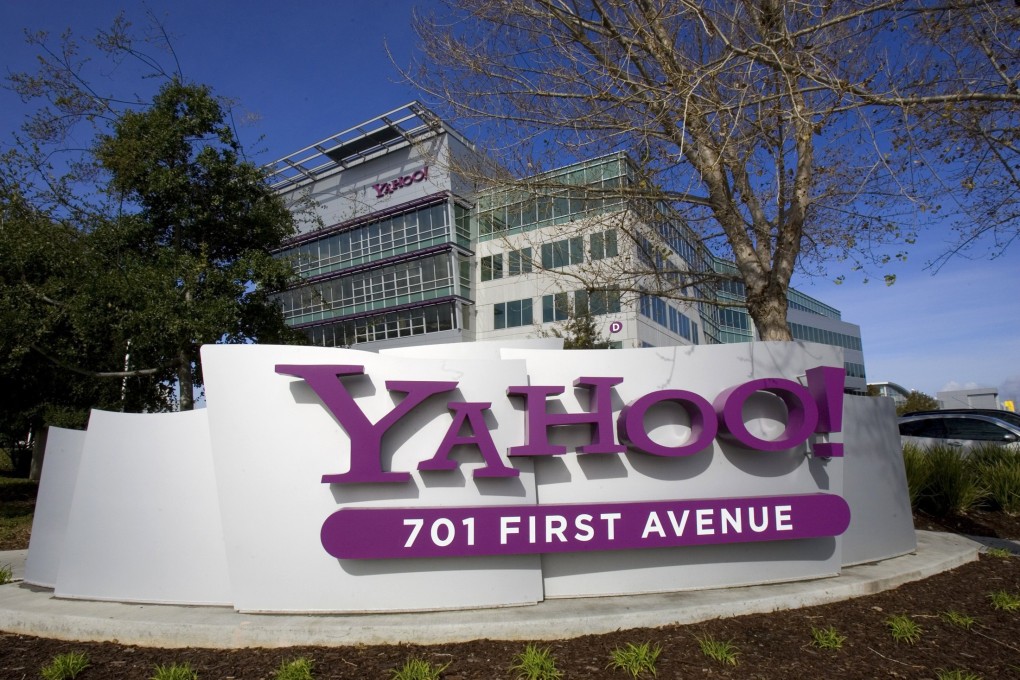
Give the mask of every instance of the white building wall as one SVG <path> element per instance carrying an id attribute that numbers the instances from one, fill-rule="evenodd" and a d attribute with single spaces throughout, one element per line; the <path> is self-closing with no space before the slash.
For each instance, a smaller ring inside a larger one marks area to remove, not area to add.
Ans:
<path id="1" fill-rule="evenodd" d="M 612 263 L 623 258 L 637 258 L 637 246 L 617 227 L 620 223 L 618 215 L 598 215 L 585 221 L 570 222 L 477 242 L 473 276 L 475 290 L 477 339 L 484 340 L 532 338 L 550 334 L 555 329 L 561 327 L 563 322 L 543 323 L 543 296 L 566 292 L 572 296 L 576 291 L 595 286 L 607 286 L 619 281 L 617 273 L 628 266 Z M 623 348 L 688 345 L 693 342 L 640 314 L 639 293 L 627 291 L 625 283 L 621 292 L 621 311 L 595 316 L 603 338 Z M 540 270 L 542 244 L 579 236 L 585 237 L 585 263 L 549 270 Z M 518 327 L 499 329 L 494 328 L 494 304 L 524 299 L 532 299 L 533 323 Z M 592 233 L 617 228 L 619 256 L 592 264 L 590 256 L 590 237 Z M 527 247 L 532 248 L 532 259 L 537 264 L 531 273 L 509 276 L 509 253 Z M 501 253 L 503 273 L 501 278 L 483 282 L 481 262 L 484 258 Z M 701 318 L 693 304 L 670 300 L 669 305 L 684 313 L 701 328 Z M 606 265 L 600 272 L 596 269 L 603 261 Z"/>
<path id="2" fill-rule="evenodd" d="M 976 408 L 989 409 L 997 409 L 1001 407 L 998 396 L 998 389 L 990 387 L 978 387 L 969 389 L 959 390 L 941 391 L 937 393 L 937 399 L 942 409 Z"/>
<path id="3" fill-rule="evenodd" d="M 454 184 L 449 171 L 449 137 L 440 134 L 418 144 L 397 149 L 383 156 L 346 169 L 339 167 L 325 173 L 317 180 L 294 188 L 283 195 L 285 200 L 292 209 L 301 201 L 313 200 L 316 204 L 315 211 L 324 226 L 328 227 L 389 209 L 443 191 L 450 191 Z M 409 177 L 412 181 L 381 196 L 373 185 L 386 184 Z M 300 225 L 301 234 L 313 231 L 318 225 L 305 222 Z M 427 169 L 427 178 L 414 181 L 415 173 Z"/>

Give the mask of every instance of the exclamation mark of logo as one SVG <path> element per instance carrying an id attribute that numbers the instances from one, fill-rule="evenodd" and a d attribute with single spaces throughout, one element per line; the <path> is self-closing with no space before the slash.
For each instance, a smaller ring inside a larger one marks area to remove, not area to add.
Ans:
<path id="1" fill-rule="evenodd" d="M 845 369 L 830 367 L 816 367 L 806 371 L 808 389 L 818 408 L 818 420 L 814 432 L 824 434 L 842 432 L 843 391 L 845 380 Z M 813 445 L 814 457 L 843 457 L 843 443 L 820 442 Z"/>

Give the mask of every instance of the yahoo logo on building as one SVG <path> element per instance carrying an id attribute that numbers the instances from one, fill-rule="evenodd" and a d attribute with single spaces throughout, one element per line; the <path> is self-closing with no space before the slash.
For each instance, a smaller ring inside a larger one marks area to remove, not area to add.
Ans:
<path id="1" fill-rule="evenodd" d="M 399 189 L 428 179 L 429 166 L 424 167 L 410 174 L 400 177 L 389 182 L 380 183 L 372 185 L 376 192 L 376 198 L 381 198 L 394 192 Z"/>
<path id="2" fill-rule="evenodd" d="M 589 391 L 589 411 L 576 413 L 549 413 L 547 399 L 566 391 L 561 385 L 511 386 L 506 395 L 524 399 L 524 442 L 507 450 L 508 457 L 562 455 L 567 448 L 549 443 L 550 428 L 586 424 L 590 430 L 590 442 L 577 448 L 580 454 L 614 454 L 631 449 L 654 456 L 666 457 L 691 456 L 709 447 L 717 436 L 735 445 L 758 451 L 785 451 L 806 442 L 812 435 L 841 432 L 844 369 L 818 366 L 806 371 L 807 387 L 791 380 L 776 378 L 756 379 L 724 389 L 712 402 L 688 390 L 668 389 L 647 393 L 628 403 L 614 419 L 611 389 L 624 381 L 618 377 L 578 377 L 573 385 Z M 322 483 L 399 483 L 411 480 L 409 471 L 382 470 L 382 438 L 390 428 L 430 397 L 455 390 L 457 381 L 386 380 L 388 391 L 406 395 L 393 409 L 372 424 L 339 378 L 364 374 L 363 365 L 275 365 L 276 373 L 305 379 L 350 438 L 350 464 L 348 472 L 322 475 Z M 418 470 L 439 471 L 456 469 L 457 463 L 449 458 L 454 447 L 462 445 L 476 446 L 486 464 L 472 472 L 478 478 L 518 477 L 519 471 L 504 462 L 485 423 L 485 414 L 492 402 L 449 401 L 446 405 L 454 417 L 434 455 L 418 464 Z M 783 433 L 775 439 L 762 439 L 749 432 L 743 417 L 744 403 L 758 392 L 770 393 L 785 402 L 788 417 Z M 653 440 L 644 427 L 645 415 L 653 406 L 667 402 L 682 408 L 689 417 L 690 434 L 686 441 L 664 443 Z M 815 442 L 812 449 L 816 457 L 842 457 L 842 443 Z"/>

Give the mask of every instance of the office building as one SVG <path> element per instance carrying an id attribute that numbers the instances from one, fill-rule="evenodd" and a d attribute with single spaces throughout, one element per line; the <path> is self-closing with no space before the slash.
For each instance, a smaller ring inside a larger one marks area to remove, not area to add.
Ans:
<path id="1" fill-rule="evenodd" d="M 307 333 L 314 344 L 372 349 L 388 346 L 529 338 L 552 333 L 573 315 L 590 313 L 600 334 L 615 348 L 754 341 L 755 335 L 738 281 L 718 283 L 718 275 L 732 273 L 733 266 L 708 251 L 674 212 L 636 195 L 637 169 L 623 152 L 596 158 L 511 183 L 496 181 L 492 163 L 466 138 L 416 102 L 343 131 L 271 164 L 270 185 L 302 216 L 300 233 L 277 254 L 292 259 L 302 282 L 279 296 L 287 322 Z M 866 390 L 859 328 L 842 320 L 838 311 L 800 292 L 789 291 L 789 319 L 793 338 L 842 346 L 845 351 L 848 390 Z"/>

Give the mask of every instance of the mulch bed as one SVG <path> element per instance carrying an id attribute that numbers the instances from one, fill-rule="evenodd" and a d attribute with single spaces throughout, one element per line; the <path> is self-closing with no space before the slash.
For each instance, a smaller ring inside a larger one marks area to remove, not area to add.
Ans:
<path id="1" fill-rule="evenodd" d="M 621 671 L 607 668 L 613 648 L 648 642 L 663 648 L 656 667 L 658 679 L 702 677 L 751 679 L 828 678 L 938 678 L 938 671 L 963 670 L 983 678 L 1020 678 L 1020 613 L 994 610 L 988 593 L 1003 590 L 1020 597 L 1020 558 L 982 557 L 979 561 L 894 590 L 841 603 L 768 614 L 714 620 L 700 624 L 633 630 L 537 644 L 550 649 L 564 680 L 631 677 Z M 84 680 L 150 680 L 157 664 L 189 664 L 201 679 L 270 679 L 283 662 L 304 656 L 314 663 L 313 675 L 317 680 L 388 678 L 411 656 L 446 666 L 441 676 L 445 680 L 490 680 L 518 677 L 509 668 L 526 643 L 480 640 L 465 643 L 424 646 L 396 645 L 229 650 L 144 648 L 107 643 L 66 642 L 0 632 L 0 679 L 39 678 L 40 669 L 60 653 L 85 652 L 92 665 L 77 678 Z M 917 528 L 1008 538 L 1020 538 L 1020 517 L 978 512 L 947 519 L 915 516 Z M 885 620 L 894 614 L 910 615 L 921 628 L 921 637 L 914 645 L 894 641 Z M 733 644 L 736 666 L 709 659 L 700 650 L 698 639 L 708 637 Z M 812 645 L 811 629 L 831 627 L 847 638 L 839 650 L 825 650 Z M 969 631 L 956 627 L 939 616 L 952 609 L 977 620 Z"/>
<path id="2" fill-rule="evenodd" d="M 659 678 L 713 677 L 718 678 L 935 678 L 937 670 L 964 669 L 986 679 L 1020 677 L 1020 612 L 995 611 L 987 594 L 1002 589 L 1020 596 L 1020 558 L 983 558 L 976 563 L 886 592 L 841 603 L 770 614 L 721 619 L 694 625 L 632 630 L 546 643 L 565 679 L 627 678 L 624 673 L 607 668 L 612 649 L 630 643 L 652 642 L 663 647 L 657 666 Z M 202 649 L 160 649 L 52 640 L 0 633 L 0 678 L 36 678 L 40 668 L 56 655 L 73 651 L 87 653 L 93 666 L 78 677 L 141 680 L 151 678 L 155 664 L 189 663 L 201 679 L 270 678 L 283 661 L 305 656 L 313 661 L 315 679 L 389 678 L 412 655 L 441 665 L 450 664 L 441 676 L 446 680 L 487 680 L 516 677 L 509 668 L 524 645 L 520 642 L 480 640 L 466 643 L 427 646 L 315 647 L 222 651 Z M 885 622 L 893 614 L 909 614 L 921 627 L 921 639 L 913 645 L 894 641 Z M 699 649 L 698 638 L 710 637 L 731 643 L 737 652 L 735 667 L 708 659 Z M 812 646 L 811 629 L 831 626 L 847 638 L 841 649 L 832 651 Z M 970 631 L 960 629 L 939 617 L 950 609 L 977 619 Z"/>

